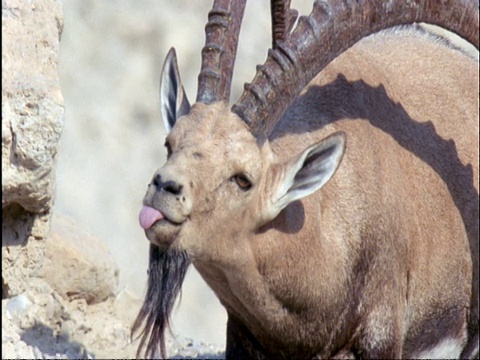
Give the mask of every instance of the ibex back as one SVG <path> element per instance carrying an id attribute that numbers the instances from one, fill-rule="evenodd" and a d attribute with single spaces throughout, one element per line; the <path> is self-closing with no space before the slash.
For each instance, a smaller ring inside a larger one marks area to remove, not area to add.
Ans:
<path id="1" fill-rule="evenodd" d="M 168 318 L 188 266 L 191 261 L 228 311 L 226 358 L 230 359 L 311 358 L 434 358 L 473 357 L 478 351 L 478 59 L 418 26 L 392 26 L 419 21 L 435 23 L 458 33 L 478 47 L 478 2 L 460 1 L 419 5 L 376 2 L 316 2 L 311 17 L 301 17 L 294 32 L 289 31 L 296 16 L 287 4 L 272 4 L 273 50 L 237 104 L 228 106 L 230 80 L 244 2 L 216 1 L 209 18 L 196 104 L 190 106 L 182 87 L 173 49 L 167 56 L 161 78 L 161 108 L 166 131 L 167 162 L 152 176 L 140 215 L 140 223 L 151 243 L 148 292 L 133 330 L 145 323 L 139 351 L 146 344 L 146 356 L 166 356 L 164 338 Z"/>

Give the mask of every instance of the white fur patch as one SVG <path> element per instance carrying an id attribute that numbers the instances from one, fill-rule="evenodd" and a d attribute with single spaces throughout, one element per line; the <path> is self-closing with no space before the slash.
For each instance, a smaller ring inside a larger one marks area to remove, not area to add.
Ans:
<path id="1" fill-rule="evenodd" d="M 412 358 L 421 359 L 458 359 L 463 349 L 463 343 L 462 339 L 446 338 L 437 344 L 432 348 L 428 350 L 417 353 L 412 355 Z"/>

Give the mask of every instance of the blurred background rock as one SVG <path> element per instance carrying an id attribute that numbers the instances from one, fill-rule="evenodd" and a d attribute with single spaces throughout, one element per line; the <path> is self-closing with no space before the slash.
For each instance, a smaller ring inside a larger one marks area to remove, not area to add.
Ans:
<path id="1" fill-rule="evenodd" d="M 113 1 L 63 0 L 64 28 L 60 45 L 60 81 L 65 103 L 65 123 L 60 143 L 58 160 L 56 210 L 73 218 L 77 224 L 105 240 L 118 265 L 120 290 L 142 299 L 145 292 L 148 255 L 148 242 L 138 224 L 138 214 L 145 191 L 153 174 L 165 161 L 164 136 L 158 101 L 159 76 L 165 55 L 172 45 L 176 48 L 183 83 L 191 103 L 195 100 L 202 48 L 204 44 L 204 29 L 213 1 L 121 0 Z M 200 341 L 224 345 L 226 315 L 218 300 L 192 267 L 185 282 L 180 306 L 175 311 L 173 322 L 174 333 Z M 243 89 L 243 83 L 252 80 L 256 65 L 265 61 L 270 39 L 269 0 L 251 0 L 247 5 L 240 39 L 231 100 L 237 100 Z M 292 6 L 302 14 L 310 13 L 312 1 L 292 1 Z"/>

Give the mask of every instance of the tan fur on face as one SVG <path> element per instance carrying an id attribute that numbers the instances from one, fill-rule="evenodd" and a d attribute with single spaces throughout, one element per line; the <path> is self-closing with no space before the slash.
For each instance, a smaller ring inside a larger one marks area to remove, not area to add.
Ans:
<path id="1" fill-rule="evenodd" d="M 212 256 L 202 251 L 213 236 L 225 226 L 224 231 L 246 231 L 244 224 L 239 224 L 238 230 L 232 230 L 232 224 L 240 223 L 236 219 L 241 219 L 248 215 L 245 210 L 247 203 L 256 198 L 254 194 L 260 192 L 261 183 L 255 183 L 253 191 L 248 194 L 241 192 L 230 179 L 238 173 L 243 173 L 253 180 L 260 181 L 264 172 L 264 166 L 269 160 L 256 145 L 256 141 L 249 131 L 245 124 L 233 116 L 225 104 L 218 103 L 210 106 L 199 104 L 194 105 L 188 117 L 180 118 L 166 139 L 172 150 L 172 155 L 165 166 L 177 172 L 189 174 L 188 180 L 184 180 L 193 200 L 192 210 L 181 236 L 177 245 L 190 249 L 194 259 L 197 255 Z M 187 233 L 190 229 L 195 233 L 194 237 Z M 253 223 L 249 231 L 253 231 L 255 225 Z M 201 249 L 202 254 L 196 252 L 196 248 Z"/>

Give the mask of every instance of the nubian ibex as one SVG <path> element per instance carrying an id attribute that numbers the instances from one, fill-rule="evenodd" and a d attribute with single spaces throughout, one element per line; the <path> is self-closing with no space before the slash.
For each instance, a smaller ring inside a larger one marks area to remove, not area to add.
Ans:
<path id="1" fill-rule="evenodd" d="M 140 332 L 139 354 L 166 357 L 164 331 L 188 266 L 192 263 L 220 300 L 228 313 L 226 359 L 421 358 L 471 357 L 478 353 L 478 154 L 479 77 L 478 59 L 440 36 L 430 33 L 416 23 L 432 23 L 456 33 L 479 49 L 479 2 L 464 0 L 335 0 L 315 1 L 311 15 L 298 17 L 287 1 L 272 1 L 273 46 L 264 65 L 258 66 L 256 76 L 235 105 L 228 105 L 233 65 L 245 1 L 216 0 L 208 18 L 196 103 L 190 106 L 181 83 L 174 49 L 168 53 L 161 75 L 160 103 L 166 132 L 167 162 L 156 171 L 148 187 L 139 219 L 151 244 L 147 296 L 132 329 Z"/>

